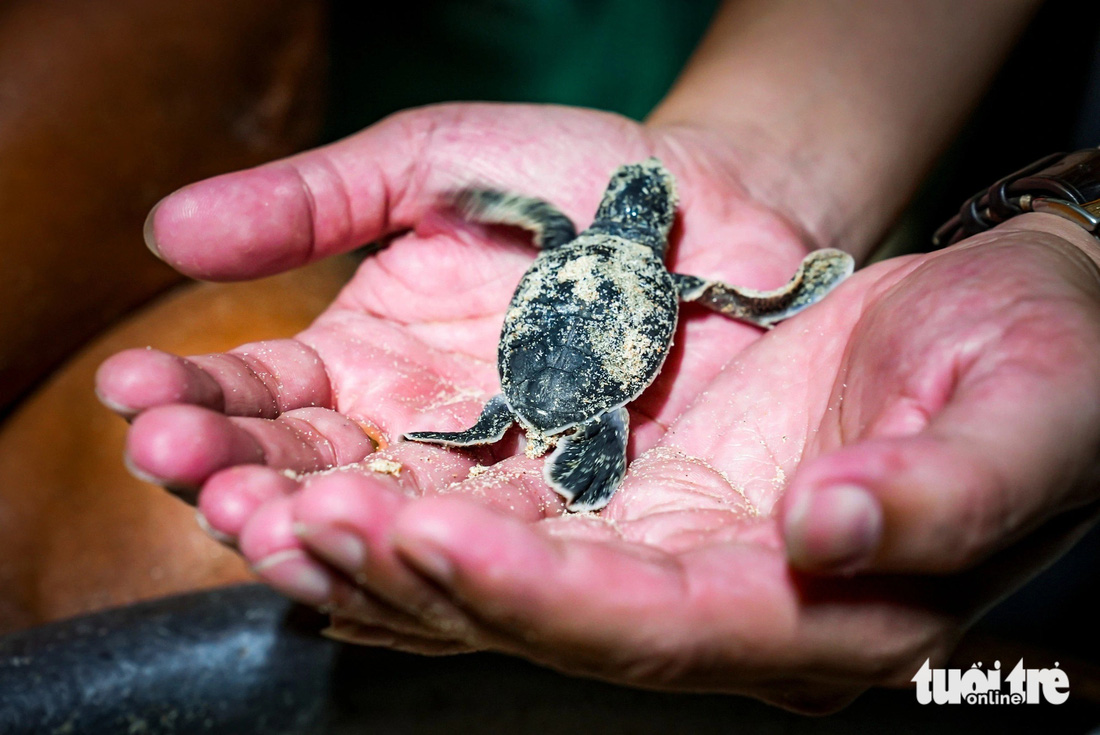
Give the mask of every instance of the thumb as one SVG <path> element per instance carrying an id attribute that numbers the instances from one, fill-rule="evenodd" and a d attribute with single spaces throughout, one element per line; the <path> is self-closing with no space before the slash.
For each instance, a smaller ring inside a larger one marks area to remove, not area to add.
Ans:
<path id="1" fill-rule="evenodd" d="M 419 192 L 409 185 L 408 165 L 418 144 L 416 134 L 409 131 L 416 121 L 392 118 L 345 140 L 254 168 L 225 174 L 186 186 L 161 200 L 147 216 L 144 233 L 146 244 L 156 255 L 186 275 L 212 281 L 256 278 L 288 270 L 326 256 L 345 252 L 406 226 L 416 214 Z"/>
<path id="2" fill-rule="evenodd" d="M 154 253 L 187 275 L 208 280 L 229 280 L 255 278 L 295 268 L 317 259 L 344 252 L 418 225 L 443 194 L 474 183 L 550 196 L 572 218 L 589 213 L 611 170 L 626 157 L 645 156 L 651 151 L 638 126 L 624 127 L 623 120 L 612 114 L 532 105 L 464 103 L 426 107 L 398 113 L 344 140 L 252 169 L 226 174 L 185 187 L 162 200 L 147 217 L 145 239 Z"/>
<path id="3" fill-rule="evenodd" d="M 1097 492 L 1096 461 L 1100 438 L 1100 390 L 1093 358 L 1056 360 L 1033 357 L 1030 364 L 1009 361 L 979 377 L 963 378 L 945 405 L 910 436 L 866 438 L 805 463 L 793 480 L 782 505 L 783 530 L 791 563 L 801 569 L 823 573 L 880 572 L 949 572 L 968 568 L 1035 529 L 1050 517 L 1090 501 Z"/>
<path id="4" fill-rule="evenodd" d="M 464 104 L 435 106 L 398 113 L 341 141 L 258 167 L 222 175 L 184 187 L 160 201 L 146 219 L 145 242 L 155 254 L 185 274 L 207 280 L 236 280 L 262 277 L 298 267 L 317 259 L 347 251 L 415 226 L 437 202 L 441 194 L 470 183 L 471 177 L 485 177 L 477 168 L 487 168 L 495 182 L 506 187 L 520 182 L 509 181 L 508 171 L 500 171 L 500 157 L 513 154 L 509 131 L 535 129 L 540 120 L 537 108 L 515 105 Z"/>

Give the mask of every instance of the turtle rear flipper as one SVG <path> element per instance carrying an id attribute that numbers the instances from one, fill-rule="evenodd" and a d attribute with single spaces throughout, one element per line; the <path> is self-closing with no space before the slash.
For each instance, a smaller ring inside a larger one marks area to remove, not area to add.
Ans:
<path id="1" fill-rule="evenodd" d="M 543 200 L 489 189 L 465 189 L 454 193 L 450 198 L 451 204 L 468 220 L 490 224 L 499 224 L 516 226 L 529 230 L 534 236 L 535 245 L 544 250 L 556 248 L 574 239 L 577 233 L 574 223 L 563 213 L 551 204 Z"/>
<path id="2" fill-rule="evenodd" d="M 571 511 L 595 511 L 604 507 L 622 482 L 627 467 L 626 450 L 628 431 L 628 414 L 625 408 L 620 407 L 604 414 L 594 421 L 582 426 L 573 434 L 562 438 L 544 465 L 544 476 L 549 485 L 566 500 L 566 507 Z"/>
<path id="3" fill-rule="evenodd" d="M 475 425 L 465 431 L 455 432 L 412 432 L 404 434 L 403 438 L 407 440 L 451 446 L 468 446 L 490 444 L 500 440 L 516 420 L 504 396 L 498 394 L 488 401 Z"/>
<path id="4" fill-rule="evenodd" d="M 672 274 L 682 300 L 697 302 L 724 315 L 768 328 L 779 322 L 792 316 L 819 301 L 854 271 L 854 261 L 849 254 L 833 249 L 823 249 L 811 253 L 805 257 L 794 275 L 786 285 L 771 291 L 760 291 L 739 288 L 717 281 L 706 281 L 695 276 Z"/>

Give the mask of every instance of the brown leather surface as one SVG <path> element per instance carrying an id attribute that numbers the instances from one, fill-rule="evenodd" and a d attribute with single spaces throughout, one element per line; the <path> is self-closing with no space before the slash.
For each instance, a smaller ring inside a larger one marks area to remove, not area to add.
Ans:
<path id="1" fill-rule="evenodd" d="M 318 0 L 6 0 L 0 4 L 0 268 L 0 412 L 76 348 L 115 320 L 179 279 L 145 250 L 140 237 L 144 216 L 157 200 L 185 183 L 280 156 L 310 144 L 319 125 L 324 58 L 324 4 Z"/>
<path id="2" fill-rule="evenodd" d="M 0 631 L 142 598 L 242 579 L 248 574 L 238 560 L 197 531 L 192 510 L 170 496 L 131 478 L 121 464 L 125 424 L 98 405 L 91 388 L 95 368 L 112 351 L 146 343 L 181 352 L 220 350 L 257 338 L 286 336 L 303 327 L 333 294 L 347 269 L 334 263 L 304 274 L 244 286 L 193 286 L 166 299 L 93 343 L 45 384 L 39 383 L 80 346 L 181 279 L 151 255 L 142 244 L 142 223 L 152 204 L 171 191 L 194 180 L 269 160 L 312 144 L 320 122 L 325 59 L 325 4 L 319 0 L 8 0 L 0 4 L 0 368 L 0 418 L 32 385 L 41 385 L 0 427 Z"/>
<path id="3" fill-rule="evenodd" d="M 106 357 L 124 348 L 148 345 L 183 355 L 222 350 L 250 341 L 289 336 L 302 329 L 330 302 L 355 267 L 348 259 L 335 259 L 295 272 L 247 284 L 191 284 L 171 293 L 94 342 L 71 361 L 22 405 L 0 430 L 0 602 L 0 632 L 133 601 L 248 579 L 249 572 L 236 555 L 209 539 L 195 524 L 194 509 L 162 490 L 132 478 L 121 462 L 126 423 L 99 404 L 93 393 L 94 371 Z"/>

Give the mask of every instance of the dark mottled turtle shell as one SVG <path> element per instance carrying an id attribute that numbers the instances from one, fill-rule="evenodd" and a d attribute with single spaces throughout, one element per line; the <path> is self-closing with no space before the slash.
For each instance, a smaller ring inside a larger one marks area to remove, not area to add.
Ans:
<path id="1" fill-rule="evenodd" d="M 568 244 L 540 254 L 519 284 L 505 317 L 497 359 L 503 393 L 520 421 L 546 434 L 556 434 L 634 399 L 655 379 L 668 353 L 677 321 L 678 303 L 674 282 L 654 249 L 613 235 L 584 233 Z"/>
<path id="2" fill-rule="evenodd" d="M 498 367 L 502 391 L 488 400 L 475 424 L 462 431 L 415 431 L 403 435 L 410 440 L 453 446 L 472 446 L 499 442 L 518 419 L 527 432 L 527 456 L 537 457 L 554 447 L 544 464 L 543 477 L 571 511 L 594 511 L 604 507 L 626 477 L 629 417 L 625 406 L 654 381 L 671 347 L 680 300 L 696 302 L 729 317 L 768 328 L 817 302 L 852 272 L 853 258 L 836 250 L 820 250 L 807 255 L 787 285 L 770 291 L 757 291 L 666 270 L 663 260 L 678 203 L 674 178 L 656 158 L 619 167 L 612 175 L 591 226 L 577 236 L 574 221 L 546 201 L 490 189 L 467 189 L 456 192 L 450 203 L 469 220 L 528 228 L 542 251 L 519 284 L 506 314 L 498 351 Z"/>

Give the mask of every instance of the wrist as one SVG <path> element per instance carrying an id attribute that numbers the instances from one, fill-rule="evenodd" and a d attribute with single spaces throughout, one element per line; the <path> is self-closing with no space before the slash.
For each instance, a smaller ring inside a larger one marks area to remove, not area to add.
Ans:
<path id="1" fill-rule="evenodd" d="M 902 0 L 885 0 L 870 6 L 821 1 L 726 0 L 703 41 L 673 89 L 650 117 L 651 125 L 701 127 L 715 132 L 734 153 L 748 194 L 796 223 L 816 247 L 838 247 L 859 257 L 867 255 L 900 212 L 992 76 L 1037 4 L 1032 0 L 1012 0 L 992 14 L 983 0 L 945 0 L 916 4 Z"/>
<path id="2" fill-rule="evenodd" d="M 675 105 L 662 105 L 646 120 L 646 127 L 657 136 L 674 139 L 704 153 L 734 176 L 748 199 L 782 219 L 809 249 L 836 248 L 849 252 L 859 260 L 870 252 L 893 212 L 885 199 L 874 195 L 875 185 L 855 179 L 852 167 L 846 165 L 847 156 L 836 155 L 836 160 L 829 160 L 832 154 L 813 152 L 808 144 L 800 147 L 793 142 L 798 136 L 782 134 L 752 119 L 736 119 L 729 115 L 710 115 L 700 108 L 681 104 L 679 99 Z"/>
<path id="3" fill-rule="evenodd" d="M 1094 272 L 1096 277 L 1100 277 L 1100 240 L 1081 227 L 1061 217 L 1052 214 L 1032 212 L 1013 217 L 993 230 L 1039 233 L 1054 236 L 1059 245 L 1064 248 L 1068 256 L 1076 258 L 1083 256 L 1088 259 L 1088 265 Z"/>

